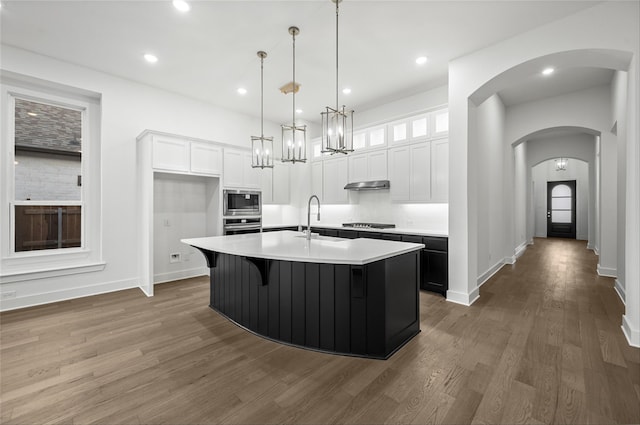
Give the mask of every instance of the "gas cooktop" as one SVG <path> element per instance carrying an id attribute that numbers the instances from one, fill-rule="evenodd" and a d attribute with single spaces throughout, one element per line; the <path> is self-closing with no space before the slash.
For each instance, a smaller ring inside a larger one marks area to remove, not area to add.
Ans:
<path id="1" fill-rule="evenodd" d="M 382 229 L 391 228 L 395 228 L 395 224 L 370 223 L 359 222 L 355 222 L 353 223 L 343 223 L 342 226 L 345 227 L 365 228 Z"/>

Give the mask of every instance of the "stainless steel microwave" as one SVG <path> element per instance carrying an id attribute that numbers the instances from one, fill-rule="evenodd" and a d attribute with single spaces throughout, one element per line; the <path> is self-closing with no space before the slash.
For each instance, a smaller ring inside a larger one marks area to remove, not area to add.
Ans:
<path id="1" fill-rule="evenodd" d="M 260 191 L 244 190 L 237 190 L 225 189 L 223 192 L 223 216 L 261 216 L 261 210 L 262 204 Z"/>

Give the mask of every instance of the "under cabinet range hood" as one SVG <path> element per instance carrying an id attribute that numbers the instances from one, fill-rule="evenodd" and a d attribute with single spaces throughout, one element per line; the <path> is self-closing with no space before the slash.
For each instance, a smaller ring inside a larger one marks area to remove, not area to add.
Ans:
<path id="1" fill-rule="evenodd" d="M 368 181 L 348 183 L 343 189 L 350 190 L 357 190 L 355 191 L 364 190 L 371 190 L 390 189 L 390 180 L 376 180 L 374 181 Z"/>

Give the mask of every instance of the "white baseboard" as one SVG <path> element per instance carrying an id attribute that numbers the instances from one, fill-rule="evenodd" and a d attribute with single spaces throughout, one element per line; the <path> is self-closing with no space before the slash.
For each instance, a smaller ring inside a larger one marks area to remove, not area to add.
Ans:
<path id="1" fill-rule="evenodd" d="M 624 284 L 622 284 L 618 279 L 615 280 L 614 288 L 616 292 L 620 298 L 624 305 L 625 303 L 626 305 L 626 294 Z"/>
<path id="2" fill-rule="evenodd" d="M 599 264 L 597 266 L 597 271 L 598 275 L 605 277 L 613 277 L 613 278 L 617 277 L 617 271 L 615 268 L 611 268 L 603 267 Z"/>
<path id="3" fill-rule="evenodd" d="M 517 259 L 515 255 L 509 257 L 505 257 L 503 261 L 505 265 L 506 264 L 515 264 Z"/>
<path id="4" fill-rule="evenodd" d="M 464 305 L 469 306 L 475 302 L 479 297 L 479 288 L 476 287 L 473 291 L 469 293 L 465 293 L 448 290 L 446 294 L 446 301 Z"/>
<path id="5" fill-rule="evenodd" d="M 17 298 L 0 300 L 0 311 L 7 311 L 40 305 L 100 294 L 139 287 L 137 280 L 133 279 L 124 280 L 91 285 L 75 288 L 71 288 L 48 292 L 23 296 L 17 296 Z"/>
<path id="6" fill-rule="evenodd" d="M 520 257 L 526 251 L 528 244 L 526 241 L 524 242 L 516 248 L 515 253 L 515 257 L 516 259 Z"/>
<path id="7" fill-rule="evenodd" d="M 626 315 L 623 315 L 622 326 L 621 326 L 624 334 L 629 344 L 634 347 L 640 347 L 640 330 L 634 329 L 629 322 Z"/>
<path id="8" fill-rule="evenodd" d="M 478 277 L 477 282 L 477 286 L 479 287 L 481 286 L 487 281 L 504 266 L 505 263 L 502 260 L 491 267 L 481 275 Z"/>
<path id="9" fill-rule="evenodd" d="M 197 268 L 189 269 L 172 272 L 156 274 L 154 276 L 154 284 L 157 284 L 177 280 L 200 276 L 205 275 L 209 275 L 209 267 L 199 267 Z"/>
<path id="10" fill-rule="evenodd" d="M 594 253 L 598 256 L 599 256 L 599 250 L 597 246 L 594 246 L 593 249 Z"/>
<path id="11" fill-rule="evenodd" d="M 588 242 L 587 245 L 587 249 L 595 251 L 595 249 L 594 245 L 590 242 Z"/>

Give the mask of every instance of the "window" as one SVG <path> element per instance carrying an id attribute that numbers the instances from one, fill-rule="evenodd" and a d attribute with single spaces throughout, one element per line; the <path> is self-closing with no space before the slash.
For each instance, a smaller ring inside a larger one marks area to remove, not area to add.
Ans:
<path id="1" fill-rule="evenodd" d="M 99 94 L 13 74 L 3 73 L 1 82 L 2 138 L 0 157 L 3 173 L 0 188 L 1 202 L 9 207 L 0 211 L 0 243 L 1 265 L 0 282 L 30 279 L 34 274 L 45 273 L 43 277 L 74 273 L 84 270 L 96 271 L 105 265 L 101 262 L 100 201 L 100 164 L 99 133 L 100 99 Z"/>
<path id="2" fill-rule="evenodd" d="M 49 249 L 61 249 L 82 247 L 82 126 L 84 111 L 14 97 L 14 251 L 18 252 Z"/>

